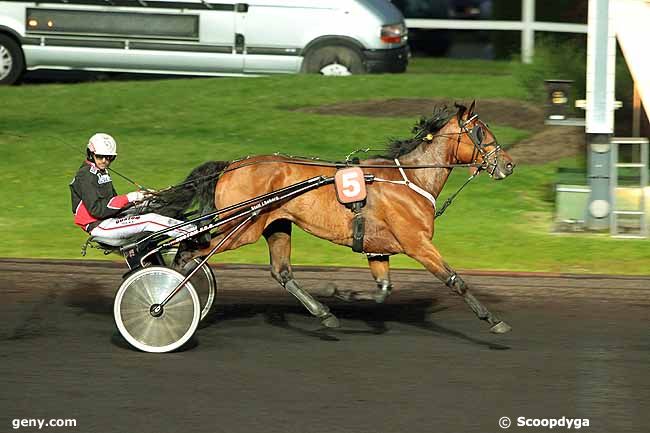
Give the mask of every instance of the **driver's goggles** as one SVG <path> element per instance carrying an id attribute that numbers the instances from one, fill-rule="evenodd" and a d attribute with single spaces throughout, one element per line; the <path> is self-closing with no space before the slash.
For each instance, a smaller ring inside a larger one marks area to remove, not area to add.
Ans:
<path id="1" fill-rule="evenodd" d="M 94 155 L 96 159 L 102 159 L 106 160 L 110 162 L 116 159 L 116 155 L 104 155 L 96 154 Z"/>

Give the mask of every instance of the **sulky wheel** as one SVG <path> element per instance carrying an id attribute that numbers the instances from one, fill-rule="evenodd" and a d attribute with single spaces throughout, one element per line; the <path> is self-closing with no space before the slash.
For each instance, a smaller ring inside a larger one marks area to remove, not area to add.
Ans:
<path id="1" fill-rule="evenodd" d="M 217 287 L 217 280 L 207 262 L 189 281 L 195 289 L 199 298 L 201 309 L 201 314 L 200 319 L 203 320 L 210 310 L 213 304 Z M 166 266 L 171 267 L 178 248 L 173 248 L 161 252 L 163 260 Z M 202 260 L 201 258 L 195 258 L 186 264 L 182 272 L 186 276 L 199 265 Z"/>
<path id="2" fill-rule="evenodd" d="M 167 304 L 158 311 L 155 309 L 178 285 L 184 279 L 183 275 L 169 268 L 157 266 L 150 266 L 135 271 L 122 283 L 115 298 L 114 309 L 114 318 L 121 335 L 134 347 L 143 351 L 160 353 L 172 351 L 180 347 L 190 339 L 196 330 L 198 325 L 201 311 L 198 296 L 191 283 L 187 283 Z"/>

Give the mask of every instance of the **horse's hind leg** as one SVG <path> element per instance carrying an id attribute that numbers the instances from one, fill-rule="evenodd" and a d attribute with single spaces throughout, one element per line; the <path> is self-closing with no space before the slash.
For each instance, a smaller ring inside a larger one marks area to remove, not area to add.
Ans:
<path id="1" fill-rule="evenodd" d="M 435 247 L 427 240 L 411 251 L 407 252 L 407 254 L 424 265 L 426 268 L 442 281 L 455 293 L 461 296 L 479 319 L 487 321 L 491 326 L 490 331 L 494 333 L 505 333 L 511 330 L 510 326 L 496 317 L 471 294 L 467 285 L 464 281 L 443 259 Z"/>
<path id="2" fill-rule="evenodd" d="M 392 290 L 392 285 L 390 280 L 389 267 L 389 255 L 382 255 L 380 256 L 368 256 L 368 261 L 371 272 L 374 279 L 377 284 L 377 289 L 374 293 L 374 300 L 378 303 L 383 303 L 390 294 Z"/>
<path id="3" fill-rule="evenodd" d="M 340 299 L 348 301 L 369 300 L 373 300 L 378 303 L 383 303 L 390 294 L 392 289 L 389 273 L 389 255 L 368 255 L 368 262 L 373 278 L 377 284 L 377 289 L 373 291 L 362 291 L 342 290 L 336 289 L 334 296 Z"/>
<path id="4" fill-rule="evenodd" d="M 300 287 L 294 278 L 291 268 L 290 260 L 291 246 L 291 222 L 286 220 L 279 220 L 274 222 L 263 232 L 269 248 L 271 265 L 271 273 L 274 279 L 279 283 L 305 306 L 310 313 L 320 319 L 323 326 L 333 328 L 339 326 L 339 321 L 330 311 L 328 307 L 315 299 L 308 293 Z"/>

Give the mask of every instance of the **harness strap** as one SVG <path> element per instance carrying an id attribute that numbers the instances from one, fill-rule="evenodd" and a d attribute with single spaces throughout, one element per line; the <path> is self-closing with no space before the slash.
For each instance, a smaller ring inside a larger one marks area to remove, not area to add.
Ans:
<path id="1" fill-rule="evenodd" d="M 417 185 L 409 180 L 400 164 L 399 160 L 396 157 L 394 160 L 404 180 L 400 181 L 388 180 L 375 177 L 374 181 L 406 185 L 411 189 L 425 198 L 430 201 L 435 211 L 436 208 L 436 200 L 432 194 Z"/>
<path id="2" fill-rule="evenodd" d="M 361 212 L 361 202 L 355 202 L 353 209 L 354 214 L 353 223 L 353 238 L 352 249 L 354 252 L 361 253 L 363 252 L 363 247 L 365 231 L 365 219 Z"/>

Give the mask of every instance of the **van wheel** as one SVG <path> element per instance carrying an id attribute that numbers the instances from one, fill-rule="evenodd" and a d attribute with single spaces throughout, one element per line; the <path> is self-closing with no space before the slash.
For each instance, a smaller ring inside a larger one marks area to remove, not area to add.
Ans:
<path id="1" fill-rule="evenodd" d="M 0 35 L 0 85 L 10 85 L 15 83 L 21 76 L 24 70 L 24 60 L 21 48 L 19 46 L 14 40 L 4 35 Z"/>
<path id="2" fill-rule="evenodd" d="M 318 73 L 323 75 L 342 76 L 367 73 L 367 70 L 360 53 L 350 48 L 341 46 L 326 46 L 310 52 L 305 58 L 302 70 L 307 73 Z"/>

